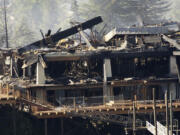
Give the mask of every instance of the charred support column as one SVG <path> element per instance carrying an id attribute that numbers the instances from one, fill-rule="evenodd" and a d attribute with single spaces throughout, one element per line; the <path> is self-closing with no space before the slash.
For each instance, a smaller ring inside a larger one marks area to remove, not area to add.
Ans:
<path id="1" fill-rule="evenodd" d="M 179 81 L 180 83 L 180 56 L 178 56 L 180 55 L 176 56 L 176 62 L 175 60 L 176 64 L 175 62 L 176 66 L 176 69 L 178 70 L 174 70 L 178 72 L 172 72 L 178 74 Z M 171 63 L 170 62 L 170 64 L 171 64 Z M 171 67 L 172 67 L 172 66 L 171 65 Z M 172 69 L 173 71 L 173 68 Z"/>
<path id="2" fill-rule="evenodd" d="M 27 77 L 26 76 L 26 68 L 23 68 L 23 78 Z M 23 66 L 25 63 L 25 61 L 23 61 Z"/>
<path id="3" fill-rule="evenodd" d="M 170 130 L 170 135 L 173 135 L 173 116 L 172 103 L 172 93 L 170 91 L 170 127 L 171 125 Z"/>
<path id="4" fill-rule="evenodd" d="M 107 83 L 108 78 L 112 77 L 111 62 L 111 60 L 109 59 L 104 59 L 103 70 L 104 74 L 104 78 L 103 91 L 103 98 L 104 96 L 103 102 L 104 104 L 110 101 L 110 96 L 113 96 L 111 95 L 112 91 L 111 93 L 112 89 L 111 91 L 111 86 L 108 86 Z"/>
<path id="5" fill-rule="evenodd" d="M 11 56 L 11 64 L 10 69 L 11 73 L 11 77 L 14 77 L 15 76 L 19 78 L 19 72 L 17 66 L 17 58 L 12 58 Z"/>
<path id="6" fill-rule="evenodd" d="M 8 71 L 5 67 L 7 66 L 11 68 L 11 57 L 10 56 L 6 56 L 5 58 L 5 62 L 4 60 L 6 66 L 4 66 L 4 73 L 6 73 Z"/>
<path id="7" fill-rule="evenodd" d="M 45 128 L 44 126 L 45 130 L 45 135 L 48 135 L 47 126 L 47 119 L 45 119 L 44 122 L 45 126 L 44 124 Z"/>
<path id="8" fill-rule="evenodd" d="M 171 96 L 172 100 L 176 99 L 176 92 L 177 94 L 176 89 L 176 83 L 170 83 L 169 85 L 168 83 L 169 93 L 171 93 Z"/>
<path id="9" fill-rule="evenodd" d="M 41 62 L 37 62 L 36 73 L 36 84 L 45 84 L 46 77 L 45 76 L 45 68 L 44 70 L 43 66 Z M 36 96 L 41 103 L 44 103 L 46 100 L 46 90 L 42 89 L 38 89 L 37 91 L 36 89 Z"/>
<path id="10" fill-rule="evenodd" d="M 45 75 L 45 71 L 41 63 L 39 62 L 37 63 L 36 74 L 36 84 L 45 84 L 45 79 L 46 79 Z"/>
<path id="11" fill-rule="evenodd" d="M 178 70 L 177 65 L 178 67 L 177 63 L 178 65 L 176 56 L 170 56 L 170 74 L 173 75 L 177 75 L 179 71 Z"/>
<path id="12" fill-rule="evenodd" d="M 12 114 L 13 116 L 12 115 L 13 123 L 13 129 L 14 135 L 16 135 L 16 113 L 15 106 L 13 106 Z"/>
<path id="13" fill-rule="evenodd" d="M 46 90 L 42 89 L 37 89 L 36 91 L 36 95 L 37 101 L 41 103 L 42 104 L 46 103 L 47 95 L 46 94 Z"/>
<path id="14" fill-rule="evenodd" d="M 136 113 L 135 102 L 137 101 L 133 101 L 133 135 L 136 135 Z"/>
<path id="15" fill-rule="evenodd" d="M 11 77 L 13 77 L 13 60 L 11 56 L 11 62 L 10 67 Z"/>
<path id="16" fill-rule="evenodd" d="M 31 71 L 31 66 L 29 66 L 28 69 L 28 75 L 31 79 L 32 74 Z"/>
<path id="17" fill-rule="evenodd" d="M 64 135 L 64 125 L 63 118 L 61 118 L 61 135 Z"/>
<path id="18" fill-rule="evenodd" d="M 168 93 L 167 90 L 165 94 L 165 98 L 166 112 L 166 125 L 167 131 L 167 135 L 169 135 L 169 117 L 168 114 L 169 116 L 168 109 L 168 95 L 167 97 Z"/>
<path id="19" fill-rule="evenodd" d="M 157 135 L 157 122 L 156 109 L 156 101 L 155 88 L 153 88 L 153 107 L 154 111 L 153 109 L 154 113 L 154 121 L 155 131 L 155 135 Z"/>

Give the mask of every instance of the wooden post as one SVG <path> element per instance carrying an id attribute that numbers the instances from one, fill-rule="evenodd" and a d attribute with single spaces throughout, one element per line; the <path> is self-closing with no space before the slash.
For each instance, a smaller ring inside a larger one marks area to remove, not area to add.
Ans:
<path id="1" fill-rule="evenodd" d="M 171 129 L 170 134 L 171 135 L 173 135 L 173 116 L 172 103 L 172 93 L 170 91 L 170 126 L 171 124 L 170 131 Z"/>
<path id="2" fill-rule="evenodd" d="M 23 68 L 23 79 L 25 79 L 26 75 L 26 68 Z M 23 61 L 23 64 L 25 64 L 25 61 Z"/>
<path id="3" fill-rule="evenodd" d="M 73 104 L 74 108 L 76 108 L 76 104 L 75 97 L 73 99 Z"/>
<path id="4" fill-rule="evenodd" d="M 178 122 L 177 121 L 177 126 L 176 135 L 178 135 L 179 131 L 178 132 L 179 126 Z"/>
<path id="5" fill-rule="evenodd" d="M 114 101 L 114 95 L 113 88 L 114 87 L 110 86 L 110 95 L 111 99 L 109 99 Z"/>
<path id="6" fill-rule="evenodd" d="M 6 88 L 7 92 L 6 90 L 7 93 L 6 93 L 8 97 L 9 93 L 9 84 L 5 85 L 8 86 Z"/>
<path id="7" fill-rule="evenodd" d="M 157 118 L 156 113 L 156 101 L 155 88 L 153 88 L 153 107 L 154 117 L 154 121 L 155 131 L 155 135 L 157 135 L 157 120 L 156 116 Z"/>
<path id="8" fill-rule="evenodd" d="M 136 135 L 136 114 L 135 105 L 135 101 L 133 101 L 133 135 Z"/>
<path id="9" fill-rule="evenodd" d="M 49 134 L 47 132 L 47 119 L 44 120 L 45 124 L 45 135 Z"/>
<path id="10" fill-rule="evenodd" d="M 29 88 L 27 91 L 27 99 L 30 100 Z"/>
<path id="11" fill-rule="evenodd" d="M 12 90 L 13 88 L 12 92 L 13 90 L 13 97 L 16 97 L 15 90 L 14 84 Z"/>
<path id="12" fill-rule="evenodd" d="M 135 108 L 137 105 L 137 95 L 134 95 L 134 96 Z"/>
<path id="13" fill-rule="evenodd" d="M 11 56 L 10 61 L 10 72 L 12 78 L 13 76 L 13 58 Z"/>
<path id="14" fill-rule="evenodd" d="M 64 124 L 63 126 L 64 122 L 63 124 L 63 118 L 61 118 L 61 135 L 64 135 Z"/>
<path id="15" fill-rule="evenodd" d="M 3 86 L 1 82 L 0 85 L 0 94 L 3 94 Z"/>
<path id="16" fill-rule="evenodd" d="M 2 92 L 0 93 L 4 94 L 4 88 L 3 84 L 1 84 L 1 88 Z"/>
<path id="17" fill-rule="evenodd" d="M 13 129 L 14 135 L 16 135 L 16 115 L 15 106 L 13 106 L 12 114 L 13 116 L 12 115 L 13 123 Z"/>
<path id="18" fill-rule="evenodd" d="M 168 96 L 167 90 L 165 94 L 165 98 L 166 110 L 166 125 L 167 131 L 167 135 L 169 135 L 169 122 L 168 109 L 168 98 L 167 94 Z"/>
<path id="19" fill-rule="evenodd" d="M 83 107 L 85 104 L 85 99 L 83 95 Z"/>

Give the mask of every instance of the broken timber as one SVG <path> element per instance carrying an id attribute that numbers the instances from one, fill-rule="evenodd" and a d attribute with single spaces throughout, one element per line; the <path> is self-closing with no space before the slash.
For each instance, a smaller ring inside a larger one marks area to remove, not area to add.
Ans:
<path id="1" fill-rule="evenodd" d="M 41 119 L 46 118 L 50 118 L 67 117 L 72 117 L 76 116 L 73 114 L 76 112 L 81 113 L 85 113 L 90 112 L 93 114 L 96 112 L 101 112 L 108 113 L 116 115 L 127 114 L 130 112 L 132 113 L 133 111 L 133 102 L 131 101 L 127 102 L 126 100 L 126 103 L 116 103 L 112 106 L 108 106 L 104 105 L 88 107 L 83 107 L 77 108 L 79 107 L 73 108 L 63 108 L 59 111 L 55 110 L 41 111 L 37 111 L 33 113 L 33 115 Z M 148 113 L 152 113 L 154 106 L 152 101 L 150 104 L 150 101 L 147 103 L 141 101 L 137 101 L 137 104 L 135 108 L 137 114 Z M 157 111 L 158 113 L 163 112 L 165 112 L 166 108 L 166 105 L 160 101 L 157 101 L 160 103 L 157 103 Z M 172 105 L 174 113 L 175 112 L 179 112 L 180 110 L 180 103 L 179 101 L 175 101 Z"/>
<path id="2" fill-rule="evenodd" d="M 79 31 L 79 27 L 81 30 L 85 30 L 91 28 L 96 25 L 102 22 L 102 18 L 99 16 L 100 17 L 96 17 L 83 23 L 68 29 L 57 33 L 51 36 L 50 37 L 53 43 L 54 42 L 58 42 L 60 40 L 72 35 L 78 33 Z M 29 50 L 34 49 L 40 48 L 40 44 L 44 41 L 43 40 L 39 40 L 41 41 L 38 41 L 26 46 L 19 49 L 18 50 L 19 53 L 21 54 Z"/>

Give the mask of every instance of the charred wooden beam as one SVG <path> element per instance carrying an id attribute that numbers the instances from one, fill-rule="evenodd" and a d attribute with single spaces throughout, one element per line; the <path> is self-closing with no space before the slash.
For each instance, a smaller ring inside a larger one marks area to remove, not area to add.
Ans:
<path id="1" fill-rule="evenodd" d="M 119 103 L 121 104 L 116 104 L 116 106 L 109 107 L 105 106 L 101 106 L 85 107 L 79 108 L 78 112 L 82 112 L 86 111 L 86 114 L 88 110 L 91 110 L 92 115 L 96 112 L 100 110 L 102 111 L 100 112 L 107 112 L 107 109 L 109 109 L 109 113 L 112 115 L 114 115 L 119 114 L 117 115 L 124 114 L 129 114 L 129 112 L 132 112 L 133 104 L 125 103 L 126 104 Z M 39 119 L 52 118 L 66 117 L 70 117 L 70 116 L 74 117 L 73 112 L 77 111 L 75 110 L 77 109 L 73 109 L 65 108 L 60 111 L 51 110 L 47 111 L 37 111 L 32 113 L 32 115 L 33 115 L 39 118 Z M 148 113 L 152 113 L 153 111 L 154 106 L 153 103 L 144 104 L 139 102 L 136 107 L 136 114 Z M 156 109 L 157 113 L 164 112 L 166 111 L 166 107 L 164 103 L 157 103 L 156 106 L 157 107 Z M 175 112 L 179 112 L 180 110 L 180 105 L 179 101 L 174 101 L 172 105 L 174 113 Z M 68 113 L 70 114 L 69 116 Z M 70 113 L 68 112 L 72 112 Z"/>
<path id="2" fill-rule="evenodd" d="M 164 57 L 168 57 L 172 54 L 170 53 L 172 52 L 164 50 L 160 51 L 157 50 L 151 51 L 137 52 L 139 51 L 129 52 L 115 51 L 111 51 L 107 50 L 109 51 L 101 51 L 94 53 L 93 52 L 89 53 L 81 53 L 77 54 L 77 53 L 72 54 L 68 53 L 65 55 L 66 54 L 57 53 L 59 52 L 51 54 L 50 52 L 48 55 L 48 53 L 44 55 L 46 61 L 53 61 L 51 62 L 60 61 L 77 61 L 82 59 L 99 58 L 97 59 L 112 58 L 117 58 L 115 57 L 122 58 L 132 58 L 137 57 L 135 58 L 146 57 L 160 57 L 158 56 Z"/>
<path id="3" fill-rule="evenodd" d="M 173 46 L 179 50 L 180 50 L 180 46 L 177 42 L 177 41 L 168 37 L 164 35 L 161 37 L 166 41 L 173 45 Z"/>
<path id="4" fill-rule="evenodd" d="M 84 30 L 91 28 L 96 25 L 102 22 L 103 21 L 101 17 L 99 16 L 100 17 L 96 17 L 83 23 L 70 28 L 63 31 L 57 33 L 51 36 L 50 37 L 52 41 L 53 42 L 57 42 L 62 39 L 67 38 L 67 37 L 77 33 L 80 31 L 77 29 L 81 28 L 79 29 Z M 32 49 L 36 49 L 40 47 L 41 43 L 43 43 L 43 40 L 38 40 L 40 41 L 37 41 L 31 44 L 26 46 L 19 49 L 18 50 L 19 53 L 21 54 L 27 51 Z"/>
<path id="5" fill-rule="evenodd" d="M 34 85 L 34 84 L 26 86 L 23 86 L 23 88 L 28 89 L 36 90 L 40 88 L 41 88 L 48 90 L 71 90 L 86 89 L 99 88 L 103 88 L 103 82 L 99 82 L 97 83 L 87 84 L 87 83 L 71 85 L 55 84 L 44 84 Z M 178 78 L 161 78 L 163 79 L 151 80 L 128 80 L 130 81 L 123 80 L 113 81 L 109 81 L 107 82 L 109 86 L 115 87 L 128 86 L 144 85 L 148 86 L 161 84 L 168 83 L 176 82 L 176 83 L 178 82 Z"/>

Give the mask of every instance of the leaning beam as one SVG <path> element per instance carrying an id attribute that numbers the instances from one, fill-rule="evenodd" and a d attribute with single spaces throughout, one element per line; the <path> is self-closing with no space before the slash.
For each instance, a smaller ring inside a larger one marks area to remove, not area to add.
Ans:
<path id="1" fill-rule="evenodd" d="M 102 18 L 99 16 L 80 24 L 65 30 L 57 33 L 51 36 L 50 37 L 53 43 L 54 41 L 54 43 L 57 42 L 62 39 L 66 38 L 79 32 L 79 30 L 77 29 L 81 28 L 79 29 L 84 30 L 89 29 L 98 24 L 102 22 L 103 22 Z M 25 52 L 33 49 L 37 49 L 40 48 L 41 43 L 43 43 L 43 40 L 38 40 L 40 41 L 37 41 L 31 44 L 26 46 L 19 49 L 18 50 L 19 53 L 21 54 Z"/>

